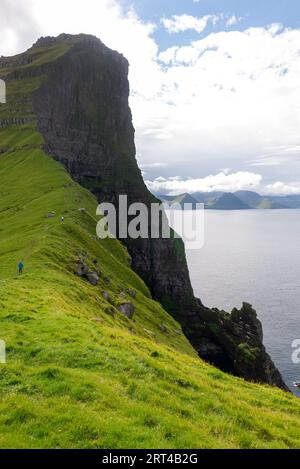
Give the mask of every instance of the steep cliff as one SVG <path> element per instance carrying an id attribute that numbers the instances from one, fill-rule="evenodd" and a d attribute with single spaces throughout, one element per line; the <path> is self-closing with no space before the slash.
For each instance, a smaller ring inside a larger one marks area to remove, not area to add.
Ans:
<path id="1" fill-rule="evenodd" d="M 109 49 L 95 37 L 83 35 L 74 36 L 62 35 L 57 38 L 42 38 L 27 52 L 13 58 L 0 58 L 0 75 L 7 81 L 10 92 L 9 105 L 0 109 L 1 127 L 35 122 L 44 140 L 43 150 L 64 165 L 75 180 L 95 194 L 98 200 L 117 202 L 119 194 L 128 194 L 128 203 L 143 202 L 149 206 L 155 199 L 146 188 L 135 158 L 134 131 L 128 101 L 129 89 L 128 78 L 128 62 L 123 56 Z M 286 389 L 279 372 L 267 354 L 263 345 L 261 327 L 254 310 L 247 304 L 240 311 L 234 310 L 231 315 L 215 309 L 211 310 L 205 307 L 193 295 L 182 241 L 171 239 L 124 240 L 130 254 L 134 270 L 144 279 L 152 294 L 181 324 L 184 332 L 201 357 L 229 372 L 248 379 L 271 384 Z"/>

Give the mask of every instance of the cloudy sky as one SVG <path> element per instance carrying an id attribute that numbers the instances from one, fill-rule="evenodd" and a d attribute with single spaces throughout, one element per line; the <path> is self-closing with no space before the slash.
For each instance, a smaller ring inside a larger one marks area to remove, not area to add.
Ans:
<path id="1" fill-rule="evenodd" d="M 96 35 L 110 47 L 123 53 L 130 62 L 131 105 L 136 130 L 137 158 L 152 191 L 174 194 L 185 191 L 254 189 L 260 192 L 282 194 L 300 192 L 300 0 L 63 0 L 0 0 L 0 55 L 10 55 L 26 50 L 40 36 L 85 32 Z"/>

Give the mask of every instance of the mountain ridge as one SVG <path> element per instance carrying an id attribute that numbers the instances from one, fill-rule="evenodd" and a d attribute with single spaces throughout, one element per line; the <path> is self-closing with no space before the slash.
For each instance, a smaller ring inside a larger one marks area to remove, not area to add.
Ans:
<path id="1" fill-rule="evenodd" d="M 238 210 L 261 209 L 295 209 L 300 208 L 300 195 L 289 195 L 281 196 L 261 195 L 254 191 L 240 190 L 235 192 L 197 192 L 192 194 L 186 193 L 184 194 L 185 198 L 191 198 L 193 201 L 193 208 L 195 208 L 197 202 L 204 204 L 205 209 L 218 210 Z M 180 203 L 182 207 L 185 200 L 181 200 L 182 194 L 176 196 L 158 195 L 159 199 L 172 205 L 174 203 Z"/>

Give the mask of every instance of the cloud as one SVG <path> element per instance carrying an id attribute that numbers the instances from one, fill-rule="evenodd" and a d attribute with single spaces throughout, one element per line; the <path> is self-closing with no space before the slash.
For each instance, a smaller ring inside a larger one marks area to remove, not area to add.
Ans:
<path id="1" fill-rule="evenodd" d="M 204 192 L 220 191 L 233 192 L 238 190 L 253 189 L 257 188 L 262 183 L 262 176 L 259 174 L 248 172 L 242 172 L 230 173 L 223 171 L 215 175 L 210 175 L 204 178 L 190 179 L 183 180 L 178 177 L 172 178 L 157 177 L 154 181 L 147 180 L 146 183 L 149 189 L 156 194 L 162 194 L 175 195 L 186 192 L 190 193 L 194 193 L 199 191 Z"/>
<path id="2" fill-rule="evenodd" d="M 271 174 L 272 167 L 288 164 L 286 177 L 293 176 L 293 166 L 300 143 L 300 84 L 299 80 L 300 66 L 300 29 L 282 29 L 281 25 L 277 24 L 262 28 L 250 28 L 243 31 L 230 31 L 214 33 L 184 46 L 175 45 L 159 53 L 158 57 L 162 64 L 160 87 L 156 94 L 141 101 L 136 100 L 133 106 L 135 110 L 138 148 L 143 147 L 143 157 L 149 159 L 156 155 L 161 160 L 168 161 L 170 170 L 187 176 L 193 172 L 199 174 L 214 171 L 225 165 L 240 170 L 250 169 L 252 164 L 261 166 L 264 175 Z M 140 130 L 151 123 L 151 129 L 163 129 L 168 138 L 163 145 L 158 146 L 153 135 L 151 139 L 146 135 L 142 136 Z M 267 159 L 259 155 L 269 155 Z M 291 161 L 292 148 L 295 148 Z"/>
<path id="3" fill-rule="evenodd" d="M 19 0 L 1 0 L 0 9 L 0 27 L 1 35 L 0 48 L 3 48 L 3 54 L 8 55 L 12 55 L 23 50 L 24 47 L 29 47 L 32 43 L 32 39 L 38 35 L 40 30 L 38 23 L 32 15 L 31 13 L 34 6 L 34 2 L 30 0 L 26 0 L 23 2 Z"/>
<path id="4" fill-rule="evenodd" d="M 226 21 L 226 26 L 230 27 L 235 25 L 239 23 L 244 18 L 240 17 L 237 17 L 236 15 L 232 15 L 228 17 Z"/>
<path id="5" fill-rule="evenodd" d="M 186 14 L 181 15 L 174 15 L 170 18 L 162 18 L 161 21 L 165 28 L 170 34 L 182 32 L 190 30 L 194 30 L 198 33 L 202 33 L 206 28 L 209 22 L 212 22 L 212 24 L 216 24 L 219 20 L 218 16 L 214 15 L 208 15 L 201 17 L 196 17 Z"/>
<path id="6" fill-rule="evenodd" d="M 297 182 L 293 184 L 287 184 L 283 182 L 279 181 L 275 182 L 266 186 L 264 192 L 265 194 L 274 195 L 295 195 L 300 194 L 300 183 L 298 182 Z"/>

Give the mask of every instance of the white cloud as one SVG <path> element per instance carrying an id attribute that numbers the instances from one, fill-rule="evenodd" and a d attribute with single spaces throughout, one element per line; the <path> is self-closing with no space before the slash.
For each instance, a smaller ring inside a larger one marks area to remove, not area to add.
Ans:
<path id="1" fill-rule="evenodd" d="M 268 181 L 295 181 L 296 160 L 299 160 L 300 130 L 300 29 L 285 28 L 280 24 L 240 31 L 230 30 L 211 34 L 183 46 L 174 40 L 173 47 L 161 52 L 153 36 L 156 26 L 139 18 L 133 9 L 124 10 L 117 0 L 85 0 L 83 9 L 82 0 L 57 0 L 0 0 L 0 27 L 1 31 L 0 54 L 6 55 L 21 52 L 30 46 L 41 35 L 57 35 L 61 33 L 89 33 L 97 36 L 110 47 L 121 52 L 129 59 L 131 92 L 130 103 L 133 112 L 139 163 L 148 165 L 149 179 L 158 176 L 160 171 L 163 175 L 180 174 L 184 179 L 191 175 L 195 179 L 204 174 L 216 174 L 224 166 L 232 168 L 233 173 L 252 171 L 253 164 L 258 165 L 263 176 L 268 176 Z M 199 31 L 205 22 L 196 23 Z M 278 176 L 278 167 L 285 177 Z M 156 166 L 161 162 L 168 166 Z"/>
<path id="2" fill-rule="evenodd" d="M 157 157 L 174 165 L 176 173 L 192 174 L 213 171 L 225 165 L 237 169 L 249 169 L 253 164 L 261 166 L 263 171 L 271 173 L 272 167 L 289 163 L 290 173 L 293 177 L 293 165 L 300 143 L 300 84 L 299 80 L 300 66 L 300 30 L 282 29 L 281 25 L 273 25 L 265 28 L 253 28 L 242 31 L 221 32 L 208 35 L 203 39 L 191 42 L 188 46 L 174 46 L 159 54 L 159 59 L 165 64 L 161 76 L 161 85 L 156 94 L 132 105 L 135 110 L 138 146 L 143 148 L 143 158 Z M 140 129 L 154 122 L 169 136 L 164 145 L 156 145 L 155 138 L 149 139 L 145 135 L 141 136 Z M 268 159 L 259 156 L 268 154 Z"/>
<path id="3" fill-rule="evenodd" d="M 240 17 L 237 17 L 236 15 L 232 15 L 228 17 L 226 21 L 226 26 L 230 27 L 235 25 L 239 23 L 244 18 Z"/>
<path id="4" fill-rule="evenodd" d="M 272 195 L 293 195 L 300 194 L 300 183 L 298 182 L 290 184 L 287 184 L 283 182 L 279 181 L 276 182 L 265 187 L 264 193 Z"/>
<path id="5" fill-rule="evenodd" d="M 198 33 L 202 33 L 206 28 L 209 22 L 213 22 L 211 23 L 214 24 L 219 20 L 218 16 L 214 15 L 208 15 L 201 17 L 196 17 L 185 14 L 180 15 L 174 15 L 170 18 L 162 18 L 161 21 L 165 28 L 169 33 L 177 33 L 192 30 L 196 31 Z"/>
<path id="6" fill-rule="evenodd" d="M 224 171 L 217 174 L 208 176 L 203 178 L 191 179 L 183 180 L 177 177 L 173 178 L 168 178 L 158 177 L 153 181 L 147 180 L 146 183 L 148 187 L 153 193 L 175 195 L 186 192 L 190 193 L 194 193 L 199 191 L 204 192 L 220 191 L 233 192 L 238 190 L 253 189 L 257 188 L 262 183 L 262 176 L 259 174 L 248 172 L 243 172 L 229 173 Z"/>

